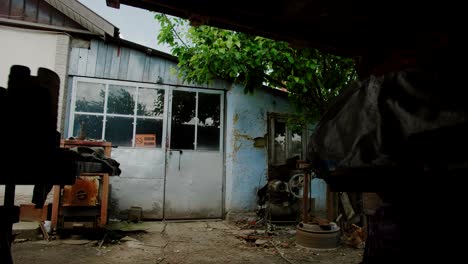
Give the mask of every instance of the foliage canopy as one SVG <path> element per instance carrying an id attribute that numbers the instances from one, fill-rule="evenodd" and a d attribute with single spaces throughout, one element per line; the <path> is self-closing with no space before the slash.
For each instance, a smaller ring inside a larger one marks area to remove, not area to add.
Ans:
<path id="1" fill-rule="evenodd" d="M 339 94 L 340 90 L 356 78 L 356 73 L 354 60 L 324 53 L 315 49 L 307 48 L 298 49 L 291 47 L 288 43 L 242 33 L 206 26 L 193 27 L 188 25 L 188 21 L 180 18 L 169 17 L 164 14 L 156 14 L 155 18 L 160 22 L 161 30 L 158 35 L 158 41 L 169 45 L 173 55 L 179 58 L 179 75 L 187 82 L 203 84 L 216 79 L 221 79 L 244 85 L 246 92 L 251 92 L 263 85 L 287 90 L 291 100 L 301 114 L 296 123 L 304 124 L 308 122 L 315 121 L 324 113 L 333 99 Z"/>

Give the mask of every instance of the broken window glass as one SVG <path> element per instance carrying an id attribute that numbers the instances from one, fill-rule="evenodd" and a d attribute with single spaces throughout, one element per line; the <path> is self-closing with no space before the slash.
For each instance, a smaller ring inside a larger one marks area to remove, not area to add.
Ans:
<path id="1" fill-rule="evenodd" d="M 274 122 L 273 147 L 273 152 L 274 150 L 273 157 L 273 164 L 282 164 L 286 163 L 287 156 L 286 149 L 286 124 L 284 121 L 276 120 Z"/>
<path id="2" fill-rule="evenodd" d="M 124 117 L 109 117 L 108 115 L 106 122 L 105 140 L 110 142 L 114 145 L 121 146 L 125 146 L 132 147 L 133 131 L 133 124 L 134 118 Z"/>
<path id="3" fill-rule="evenodd" d="M 104 106 L 105 88 L 104 84 L 93 83 L 83 82 L 78 82 L 77 85 L 76 96 L 75 111 L 82 112 L 103 113 Z"/>
<path id="4" fill-rule="evenodd" d="M 134 100 L 136 88 L 132 87 L 116 85 L 109 85 L 108 99 L 107 106 L 107 113 L 113 114 L 132 115 L 134 114 L 135 102 L 135 98 Z"/>
<path id="5" fill-rule="evenodd" d="M 164 90 L 143 88 L 138 89 L 138 98 L 137 115 L 144 116 L 163 117 L 164 109 Z"/>
<path id="6" fill-rule="evenodd" d="M 302 141 L 302 133 L 300 132 L 296 132 L 292 131 L 290 134 L 289 142 L 290 148 L 288 159 L 289 158 L 297 156 L 300 158 L 302 157 L 303 142 Z"/>
<path id="7" fill-rule="evenodd" d="M 220 116 L 221 96 L 217 94 L 198 93 L 198 117 L 197 140 L 197 149 L 204 150 L 219 150 L 220 134 Z"/>
<path id="8" fill-rule="evenodd" d="M 172 100 L 172 113 L 171 130 L 170 149 L 194 149 L 195 131 L 195 122 L 196 96 L 196 92 L 177 91 L 173 91 Z"/>
<path id="9" fill-rule="evenodd" d="M 137 120 L 135 140 L 136 141 L 135 146 L 138 147 L 154 147 L 161 148 L 162 140 L 163 124 L 163 120 L 157 119 L 152 119 L 138 118 Z"/>
<path id="10" fill-rule="evenodd" d="M 88 115 L 82 114 L 75 114 L 73 130 L 73 137 L 92 139 L 98 140 L 102 139 L 103 116 Z"/>

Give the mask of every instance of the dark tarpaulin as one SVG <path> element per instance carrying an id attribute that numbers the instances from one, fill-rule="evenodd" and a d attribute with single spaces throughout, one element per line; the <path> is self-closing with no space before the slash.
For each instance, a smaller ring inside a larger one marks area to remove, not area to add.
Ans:
<path id="1" fill-rule="evenodd" d="M 324 179 L 334 191 L 377 192 L 386 205 L 378 209 L 376 215 L 369 218 L 368 237 L 362 263 L 394 263 L 404 260 L 427 258 L 432 249 L 454 244 L 441 244 L 452 240 L 458 233 L 449 227 L 457 224 L 456 218 L 450 217 L 453 213 L 459 213 L 463 194 L 462 180 L 467 176 L 468 146 L 468 98 L 465 94 L 464 67 L 458 68 L 456 64 L 443 64 L 440 69 L 430 68 L 414 68 L 388 73 L 379 77 L 372 76 L 344 91 L 319 123 L 309 143 L 309 157 L 318 176 Z M 437 220 L 448 216 L 449 221 Z"/>
<path id="2" fill-rule="evenodd" d="M 344 91 L 320 122 L 311 138 L 309 146 L 309 158 L 321 177 L 333 184 L 337 178 L 349 177 L 354 183 L 371 192 L 373 183 L 375 188 L 390 186 L 386 180 L 397 182 L 402 179 L 397 173 L 404 175 L 410 173 L 417 179 L 416 175 L 434 171 L 451 171 L 463 168 L 468 156 L 467 152 L 468 120 L 468 106 L 465 102 L 464 90 L 456 80 L 456 73 L 448 73 L 422 70 L 414 68 L 386 74 L 380 77 L 373 76 Z M 381 173 L 374 173 L 379 168 Z M 385 180 L 378 179 L 388 176 Z M 338 181 L 336 186 L 340 187 Z"/>

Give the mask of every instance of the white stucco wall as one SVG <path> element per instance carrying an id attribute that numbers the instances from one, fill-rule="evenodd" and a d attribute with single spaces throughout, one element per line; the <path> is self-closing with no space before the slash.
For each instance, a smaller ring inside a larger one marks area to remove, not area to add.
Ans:
<path id="1" fill-rule="evenodd" d="M 30 67 L 32 75 L 36 75 L 38 67 L 43 67 L 54 70 L 55 66 L 55 62 L 57 41 L 57 34 L 40 33 L 30 30 L 26 30 L 10 27 L 0 26 L 0 35 L 1 39 L 0 44 L 0 86 L 7 88 L 8 76 L 10 67 L 15 64 L 24 65 Z"/>
<path id="2" fill-rule="evenodd" d="M 253 94 L 245 94 L 242 86 L 234 86 L 227 94 L 227 102 L 226 109 L 227 113 L 226 124 L 226 169 L 225 196 L 226 213 L 251 211 L 256 209 L 256 193 L 259 188 L 263 187 L 266 182 L 267 176 L 267 147 L 260 148 L 254 147 L 254 138 L 259 137 L 264 137 L 267 133 L 267 123 L 268 113 L 293 113 L 295 108 L 288 102 L 286 96 L 276 96 L 264 89 L 256 89 Z"/>
<path id="3" fill-rule="evenodd" d="M 68 65 L 70 37 L 66 34 L 61 33 L 36 30 L 31 30 L 5 26 L 0 26 L 0 87 L 7 87 L 9 71 L 12 65 L 23 65 L 28 66 L 31 70 L 31 75 L 37 75 L 37 70 L 41 67 L 50 69 L 56 72 L 60 78 L 60 94 L 58 106 L 58 128 L 63 131 L 62 126 L 63 120 L 62 118 L 63 100 L 65 92 L 66 76 Z"/>
<path id="4" fill-rule="evenodd" d="M 58 128 L 61 129 L 62 119 L 62 111 L 63 97 L 65 93 L 66 75 L 68 62 L 70 37 L 68 35 L 54 32 L 39 31 L 5 26 L 0 26 L 0 87 L 7 87 L 9 71 L 12 65 L 24 65 L 29 67 L 33 76 L 37 75 L 37 70 L 41 67 L 50 69 L 56 72 L 60 78 L 60 93 L 58 109 Z M 18 186 L 16 191 L 15 204 L 31 203 L 33 186 Z M 0 186 L 0 204 L 3 204 L 4 186 Z M 48 200 L 51 201 L 51 193 Z"/>

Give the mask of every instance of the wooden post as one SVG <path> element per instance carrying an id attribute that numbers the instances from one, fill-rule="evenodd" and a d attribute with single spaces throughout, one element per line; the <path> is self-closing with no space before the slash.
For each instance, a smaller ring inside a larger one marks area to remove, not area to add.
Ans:
<path id="1" fill-rule="evenodd" d="M 51 218 L 51 230 L 55 230 L 57 227 L 59 211 L 60 203 L 60 193 L 61 187 L 58 185 L 54 185 L 54 189 L 53 200 Z"/>
<path id="2" fill-rule="evenodd" d="M 7 264 L 13 264 L 13 260 L 11 252 L 12 234 L 13 219 L 17 217 L 15 217 L 10 214 L 14 213 L 14 209 L 15 189 L 15 185 L 9 184 L 5 185 L 4 198 L 4 204 L 2 210 L 2 219 L 0 219 L 0 262 Z"/>
<path id="3" fill-rule="evenodd" d="M 109 174 L 106 173 L 102 175 L 102 185 L 103 183 L 101 196 L 100 223 L 100 227 L 104 227 L 107 223 L 107 215 L 108 205 L 109 187 Z"/>

